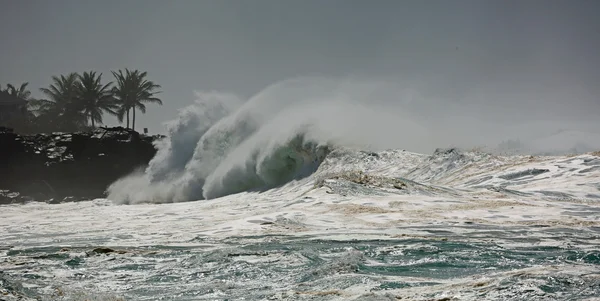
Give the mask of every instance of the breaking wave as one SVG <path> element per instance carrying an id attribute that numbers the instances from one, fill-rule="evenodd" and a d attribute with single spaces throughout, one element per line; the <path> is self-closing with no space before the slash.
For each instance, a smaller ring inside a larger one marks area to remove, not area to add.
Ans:
<path id="1" fill-rule="evenodd" d="M 382 100 L 381 95 L 376 95 L 386 88 L 384 84 L 373 82 L 347 80 L 341 81 L 324 78 L 300 78 L 281 82 L 269 87 L 246 101 L 234 95 L 218 93 L 198 93 L 198 100 L 191 106 L 180 111 L 178 119 L 168 124 L 168 134 L 164 140 L 157 143 L 158 152 L 145 170 L 128 176 L 113 183 L 108 189 L 109 199 L 124 203 L 157 202 L 177 202 L 215 198 L 242 191 L 268 189 L 310 174 L 316 170 L 331 148 L 339 145 L 364 148 L 393 147 L 387 138 L 394 132 L 399 133 L 401 129 L 410 129 L 411 135 L 404 135 L 406 140 L 410 136 L 421 139 L 427 135 L 426 130 L 404 118 L 400 112 L 393 112 L 378 105 L 377 100 Z"/>
<path id="2" fill-rule="evenodd" d="M 489 118 L 471 104 L 443 101 L 421 96 L 408 86 L 404 88 L 397 83 L 350 78 L 338 79 L 319 77 L 303 77 L 277 83 L 246 100 L 232 94 L 215 92 L 197 93 L 198 100 L 188 107 L 181 110 L 177 119 L 169 124 L 167 138 L 157 143 L 158 152 L 145 170 L 132 174 L 113 183 L 107 190 L 109 199 L 123 203 L 160 202 L 179 202 L 215 198 L 244 191 L 269 189 L 311 174 L 316 170 L 332 148 L 341 147 L 359 148 L 363 150 L 402 149 L 417 152 L 429 152 L 438 147 L 475 147 L 498 140 L 531 127 L 530 120 L 516 131 L 514 126 L 503 133 L 498 125 L 485 122 Z M 551 129 L 546 122 L 543 128 Z"/>

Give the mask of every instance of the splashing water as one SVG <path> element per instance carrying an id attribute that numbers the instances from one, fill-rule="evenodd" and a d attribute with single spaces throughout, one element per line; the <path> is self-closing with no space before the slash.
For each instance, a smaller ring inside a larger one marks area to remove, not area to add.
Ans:
<path id="1" fill-rule="evenodd" d="M 158 153 L 144 172 L 131 175 L 112 184 L 108 190 L 110 199 L 126 203 L 153 202 L 177 202 L 218 197 L 247 190 L 268 188 L 276 186 L 315 170 L 325 157 L 330 147 L 340 145 L 367 148 L 396 147 L 388 137 L 400 129 L 410 129 L 410 135 L 402 135 L 402 141 L 411 144 L 407 139 L 413 137 L 412 146 L 427 136 L 427 130 L 413 122 L 398 110 L 391 112 L 378 105 L 377 101 L 391 102 L 391 87 L 381 83 L 348 80 L 338 81 L 322 78 L 302 78 L 277 83 L 240 105 L 243 101 L 233 95 L 212 93 L 198 95 L 200 99 L 193 105 L 181 111 L 178 120 L 170 124 L 168 138 L 157 144 Z M 387 97 L 380 93 L 387 90 Z"/>
<path id="2" fill-rule="evenodd" d="M 423 97 L 408 85 L 378 80 L 365 80 L 353 78 L 337 79 L 318 77 L 303 77 L 276 83 L 247 100 L 225 93 L 198 93 L 199 100 L 181 111 L 177 120 L 169 124 L 168 137 L 157 144 L 158 152 L 145 171 L 133 174 L 114 183 L 108 188 L 109 198 L 120 203 L 163 202 L 179 202 L 215 198 L 247 190 L 260 190 L 272 188 L 316 170 L 330 149 L 336 147 L 348 147 L 370 150 L 400 148 L 418 152 L 429 152 L 438 147 L 450 146 L 471 148 L 498 142 L 516 133 L 522 135 L 540 128 L 547 132 L 566 123 L 526 120 L 519 124 L 510 113 L 501 124 L 493 109 L 486 115 L 480 104 L 444 101 L 430 97 Z M 554 145 L 568 149 L 562 137 L 545 142 L 545 150 Z M 514 108 L 519 115 L 528 116 L 521 108 Z M 590 138 L 588 134 L 582 132 L 586 141 L 598 141 Z M 496 119 L 494 124 L 487 119 Z"/>

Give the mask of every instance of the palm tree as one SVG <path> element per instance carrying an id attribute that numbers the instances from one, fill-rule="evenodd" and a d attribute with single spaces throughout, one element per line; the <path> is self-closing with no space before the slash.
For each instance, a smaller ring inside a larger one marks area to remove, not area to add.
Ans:
<path id="1" fill-rule="evenodd" d="M 23 101 L 22 105 L 19 105 L 18 109 L 20 113 L 17 118 L 13 118 L 11 121 L 13 127 L 17 128 L 23 131 L 27 131 L 31 129 L 35 120 L 35 116 L 29 109 L 32 103 L 31 92 L 27 88 L 28 82 L 23 83 L 17 88 L 11 84 L 6 84 L 6 89 L 2 90 L 0 88 L 0 92 L 10 95 L 16 99 L 20 99 Z"/>
<path id="2" fill-rule="evenodd" d="M 129 91 L 131 90 L 131 74 L 127 68 L 125 76 L 120 69 L 118 73 L 111 71 L 117 82 L 115 87 L 113 87 L 113 96 L 115 100 L 119 107 L 117 111 L 117 117 L 119 122 L 122 123 L 125 116 L 126 116 L 126 127 L 129 128 L 130 124 L 130 117 L 129 113 L 131 108 L 130 101 Z"/>
<path id="3" fill-rule="evenodd" d="M 55 124 L 59 130 L 75 130 L 86 124 L 87 116 L 82 113 L 84 106 L 78 101 L 81 88 L 81 83 L 77 73 L 71 73 L 65 76 L 60 74 L 60 77 L 54 76 L 52 78 L 53 83 L 47 88 L 41 88 L 40 91 L 49 98 L 36 101 L 36 105 L 38 113 L 47 117 L 48 121 Z"/>
<path id="4" fill-rule="evenodd" d="M 4 91 L 8 93 L 13 96 L 17 97 L 26 101 L 30 99 L 31 93 L 28 89 L 27 91 L 28 82 L 26 82 L 21 84 L 21 85 L 18 89 L 14 86 L 11 84 L 7 84 L 7 88 Z"/>
<path id="5" fill-rule="evenodd" d="M 160 85 L 146 79 L 147 72 L 141 72 L 137 70 L 132 71 L 128 69 L 125 69 L 125 75 L 121 69 L 117 72 L 112 71 L 113 74 L 117 81 L 116 85 L 113 89 L 113 93 L 119 104 L 119 108 L 116 113 L 120 122 L 122 122 L 124 117 L 127 116 L 127 126 L 129 129 L 129 113 L 132 112 L 132 129 L 135 130 L 135 125 L 136 109 L 139 109 L 142 113 L 146 113 L 146 103 L 156 103 L 162 106 L 162 100 L 153 96 L 161 92 L 156 90 L 160 88 Z"/>
<path id="6" fill-rule="evenodd" d="M 111 89 L 112 81 L 102 86 L 101 81 L 102 74 L 96 75 L 96 72 L 92 71 L 88 72 L 84 72 L 79 78 L 80 83 L 79 88 L 80 89 L 78 97 L 78 101 L 80 101 L 83 108 L 83 112 L 91 122 L 92 128 L 95 128 L 95 123 L 103 123 L 103 112 L 106 112 L 110 114 L 117 115 L 117 112 L 115 111 L 118 107 L 114 100 Z"/>

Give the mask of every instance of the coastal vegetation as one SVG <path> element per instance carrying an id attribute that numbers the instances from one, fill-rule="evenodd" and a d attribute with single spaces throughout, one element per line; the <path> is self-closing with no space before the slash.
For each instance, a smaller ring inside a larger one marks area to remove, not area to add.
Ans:
<path id="1" fill-rule="evenodd" d="M 135 130 L 136 122 L 136 112 L 146 113 L 148 103 L 162 105 L 162 100 L 157 95 L 161 86 L 148 79 L 147 72 L 136 70 L 125 69 L 111 72 L 115 81 L 104 82 L 102 73 L 91 71 L 52 76 L 51 85 L 39 89 L 43 96 L 39 98 L 33 98 L 31 92 L 28 88 L 28 83 L 24 83 L 19 86 L 8 84 L 4 87 L 0 86 L 0 126 L 13 128 L 16 132 L 31 133 L 67 132 L 94 130 L 98 125 L 103 124 L 105 114 L 114 115 L 120 123 L 126 122 L 126 127 Z"/>

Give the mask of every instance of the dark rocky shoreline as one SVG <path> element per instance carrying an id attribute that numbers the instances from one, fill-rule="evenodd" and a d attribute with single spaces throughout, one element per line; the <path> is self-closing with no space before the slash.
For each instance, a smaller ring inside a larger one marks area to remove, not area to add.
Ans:
<path id="1" fill-rule="evenodd" d="M 163 136 L 148 136 L 120 127 L 102 128 L 92 132 L 58 133 L 30 135 L 19 135 L 6 128 L 0 128 L 0 204 L 19 203 L 30 201 L 42 201 L 56 203 L 105 197 L 105 190 L 114 181 L 140 168 L 144 168 L 156 153 L 153 142 Z"/>

